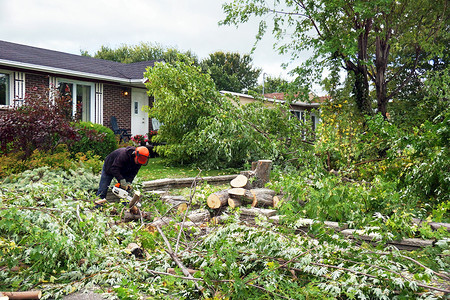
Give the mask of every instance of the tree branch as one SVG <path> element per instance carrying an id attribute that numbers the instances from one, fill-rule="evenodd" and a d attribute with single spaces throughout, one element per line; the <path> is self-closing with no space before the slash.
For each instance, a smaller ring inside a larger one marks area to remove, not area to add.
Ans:
<path id="1" fill-rule="evenodd" d="M 183 220 L 180 227 L 178 234 L 175 250 L 175 254 L 178 252 L 179 244 L 185 221 L 192 203 L 193 196 L 195 195 L 197 184 L 197 179 L 201 173 L 202 171 L 200 170 L 196 177 L 195 176 L 194 180 L 191 185 L 190 196 L 189 201 L 187 205 L 187 208 L 183 217 Z M 193 193 L 192 191 L 191 193 L 193 187 L 194 189 Z"/>
<path id="2" fill-rule="evenodd" d="M 172 259 L 180 268 L 185 276 L 189 278 L 194 278 L 189 272 L 178 257 L 173 251 L 171 246 L 165 235 L 161 229 L 159 225 L 156 227 L 159 233 L 163 239 L 167 247 L 166 251 Z M 195 285 L 197 289 L 201 292 L 205 289 L 203 287 L 196 282 L 195 281 Z"/>

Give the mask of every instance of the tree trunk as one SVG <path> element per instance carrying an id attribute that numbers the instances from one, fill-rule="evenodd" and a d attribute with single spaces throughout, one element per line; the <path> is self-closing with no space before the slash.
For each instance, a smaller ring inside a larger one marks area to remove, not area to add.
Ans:
<path id="1" fill-rule="evenodd" d="M 368 37 L 372 27 L 373 19 L 365 19 L 363 20 L 355 20 L 355 30 L 358 31 L 362 30 L 358 37 L 358 51 L 357 53 L 356 64 L 349 59 L 347 55 L 342 55 L 346 66 L 346 69 L 353 72 L 355 76 L 353 90 L 355 97 L 355 101 L 360 112 L 364 114 L 372 115 L 372 109 L 369 94 L 369 75 L 367 66 L 369 61 L 368 54 Z"/>
<path id="2" fill-rule="evenodd" d="M 216 192 L 207 197 L 207 206 L 213 209 L 217 209 L 221 207 L 226 205 L 228 202 L 229 195 L 228 194 L 228 190 L 221 190 L 223 191 Z"/>
<path id="3" fill-rule="evenodd" d="M 391 30 L 386 29 L 387 33 L 384 39 L 377 35 L 376 40 L 376 46 L 375 63 L 376 71 L 375 82 L 377 98 L 377 103 L 378 111 L 382 114 L 385 119 L 387 119 L 387 105 L 388 101 L 387 96 L 387 84 L 385 75 L 387 67 L 390 46 L 387 41 L 390 39 L 391 34 Z M 380 31 L 376 28 L 377 33 Z"/>

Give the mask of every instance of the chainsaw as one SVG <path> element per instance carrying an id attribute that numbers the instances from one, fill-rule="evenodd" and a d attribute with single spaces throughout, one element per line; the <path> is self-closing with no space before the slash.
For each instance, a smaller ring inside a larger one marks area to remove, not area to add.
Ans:
<path id="1" fill-rule="evenodd" d="M 120 188 L 120 183 L 117 183 L 116 185 L 112 187 L 112 193 L 118 197 L 125 200 L 127 203 L 128 201 L 129 208 L 136 206 L 134 205 L 139 206 L 140 196 L 140 192 L 138 191 L 128 191 L 124 189 Z"/>

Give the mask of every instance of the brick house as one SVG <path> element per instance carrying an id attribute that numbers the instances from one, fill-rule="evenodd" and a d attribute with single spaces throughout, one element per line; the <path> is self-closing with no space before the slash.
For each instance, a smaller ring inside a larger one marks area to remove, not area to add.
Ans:
<path id="1" fill-rule="evenodd" d="M 110 120 L 112 116 L 116 117 L 119 127 L 131 129 L 131 135 L 144 134 L 153 129 L 152 123 L 147 114 L 141 110 L 143 106 L 150 105 L 152 100 L 148 95 L 144 83 L 143 74 L 148 66 L 153 66 L 155 61 L 149 61 L 126 64 L 28 46 L 0 40 L 0 114 L 5 113 L 16 105 L 20 105 L 27 95 L 38 94 L 45 97 L 54 88 L 69 90 L 73 100 L 73 111 L 74 115 L 81 107 L 81 120 L 101 124 L 111 128 Z"/>

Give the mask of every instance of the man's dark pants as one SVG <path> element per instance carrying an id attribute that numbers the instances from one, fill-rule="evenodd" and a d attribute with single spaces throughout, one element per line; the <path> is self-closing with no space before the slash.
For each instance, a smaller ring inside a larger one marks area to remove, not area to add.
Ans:
<path id="1" fill-rule="evenodd" d="M 101 175 L 100 183 L 99 184 L 99 188 L 96 194 L 101 199 L 102 199 L 106 198 L 107 192 L 110 184 L 114 176 L 110 175 L 108 175 L 105 171 L 104 167 L 103 167 Z"/>

